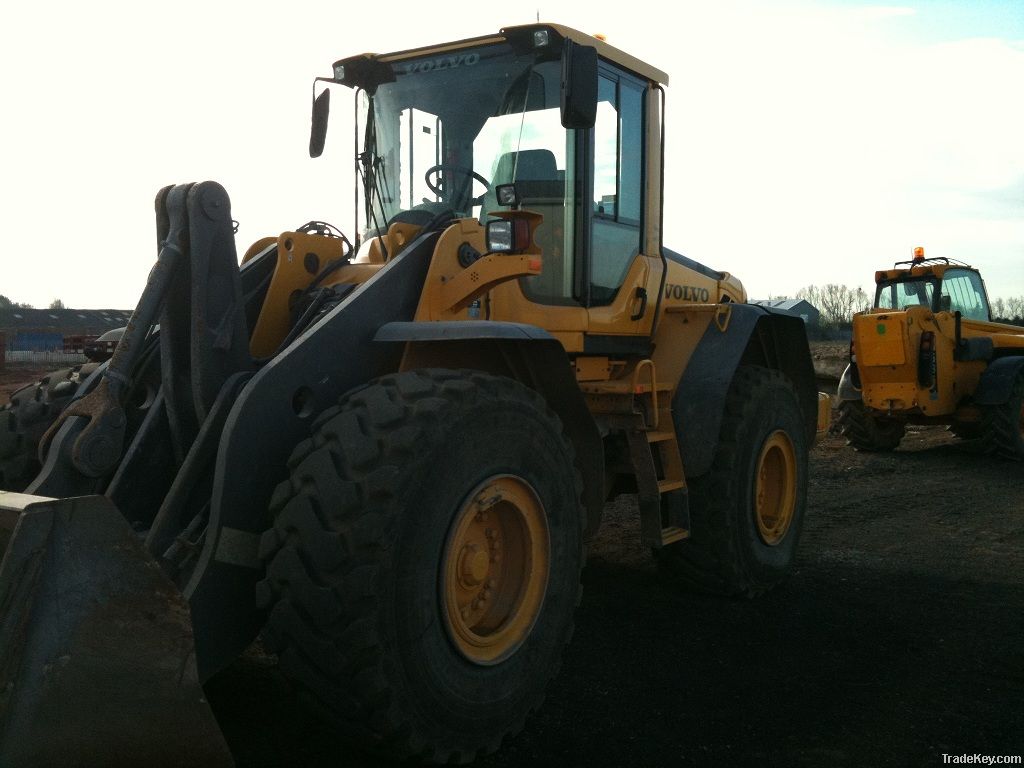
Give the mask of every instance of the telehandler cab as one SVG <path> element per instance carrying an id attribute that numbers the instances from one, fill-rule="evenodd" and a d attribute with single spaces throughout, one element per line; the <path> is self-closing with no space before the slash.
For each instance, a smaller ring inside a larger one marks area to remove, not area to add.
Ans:
<path id="1" fill-rule="evenodd" d="M 662 246 L 665 73 L 596 39 L 559 25 L 537 24 L 428 48 L 340 60 L 314 100 L 311 155 L 324 147 L 331 89 L 352 89 L 359 104 L 355 171 L 359 179 L 354 241 L 320 221 L 258 242 L 237 260 L 228 195 L 214 182 L 166 187 L 156 197 L 158 260 L 111 359 L 86 378 L 37 444 L 42 467 L 21 494 L 0 493 L 0 529 L 8 540 L 0 574 L 0 764 L 12 766 L 60 763 L 229 765 L 230 756 L 206 705 L 201 685 L 260 636 L 283 670 L 342 734 L 381 755 L 461 762 L 497 748 L 539 704 L 572 632 L 586 542 L 597 531 L 606 498 L 627 491 L 639 497 L 639 534 L 672 577 L 727 595 L 755 595 L 779 582 L 793 561 L 805 513 L 808 448 L 828 418 L 827 401 L 818 397 L 803 322 L 748 304 L 741 282 Z M 8 445 L 29 451 L 34 441 L 20 439 L 17 405 L 0 425 Z"/>

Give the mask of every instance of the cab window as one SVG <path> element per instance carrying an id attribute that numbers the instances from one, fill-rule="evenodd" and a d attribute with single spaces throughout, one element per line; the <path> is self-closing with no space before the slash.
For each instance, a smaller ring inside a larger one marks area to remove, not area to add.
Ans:
<path id="1" fill-rule="evenodd" d="M 901 310 L 911 307 L 920 306 L 931 307 L 935 289 L 934 280 L 918 278 L 883 283 L 879 285 L 875 305 L 879 308 L 886 309 Z"/>
<path id="2" fill-rule="evenodd" d="M 983 286 L 979 275 L 975 271 L 960 269 L 949 269 L 944 274 L 941 290 L 939 311 L 947 310 L 954 312 L 959 311 L 964 318 L 986 321 L 990 319 L 988 307 Z"/>
<path id="3" fill-rule="evenodd" d="M 594 129 L 594 182 L 592 207 L 590 304 L 595 306 L 606 305 L 613 301 L 633 260 L 641 250 L 641 239 L 643 156 L 643 87 L 626 76 L 606 71 L 599 76 L 597 116 Z"/>

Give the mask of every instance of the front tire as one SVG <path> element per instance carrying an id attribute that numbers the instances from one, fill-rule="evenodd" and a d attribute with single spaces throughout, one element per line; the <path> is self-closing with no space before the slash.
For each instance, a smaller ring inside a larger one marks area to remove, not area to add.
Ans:
<path id="1" fill-rule="evenodd" d="M 900 420 L 879 418 L 870 413 L 861 401 L 846 401 L 840 404 L 838 421 L 841 433 L 846 438 L 849 445 L 860 451 L 869 452 L 891 452 L 897 448 L 905 433 L 905 424 Z"/>
<path id="2" fill-rule="evenodd" d="M 465 762 L 498 748 L 503 737 L 520 729 L 530 711 L 538 706 L 572 632 L 572 615 L 580 595 L 583 520 L 572 450 L 558 419 L 536 393 L 509 379 L 468 371 L 419 370 L 387 376 L 349 394 L 319 418 L 312 438 L 297 446 L 290 460 L 291 478 L 278 487 L 272 500 L 273 528 L 264 535 L 261 548 L 267 571 L 257 596 L 270 613 L 263 640 L 279 656 L 281 667 L 344 735 L 392 759 L 416 756 L 438 762 Z"/>
<path id="3" fill-rule="evenodd" d="M 699 590 L 732 596 L 755 596 L 773 587 L 787 575 L 795 555 L 802 529 L 806 500 L 808 446 L 802 411 L 791 383 L 781 372 L 753 366 L 739 367 L 728 394 L 712 469 L 705 475 L 690 480 L 691 537 L 656 552 L 660 566 Z"/>
<path id="4" fill-rule="evenodd" d="M 1010 395 L 1006 403 L 982 407 L 982 419 L 980 431 L 984 450 L 1011 459 L 1024 460 L 1024 372 L 1017 375 L 1011 387 Z"/>

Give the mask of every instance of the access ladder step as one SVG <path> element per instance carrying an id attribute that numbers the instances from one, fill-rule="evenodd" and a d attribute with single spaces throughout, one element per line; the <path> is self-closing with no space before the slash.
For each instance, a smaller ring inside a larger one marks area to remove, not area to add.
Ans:
<path id="1" fill-rule="evenodd" d="M 689 530 L 681 527 L 674 526 L 663 528 L 661 532 L 661 546 L 667 546 L 678 541 L 689 538 L 690 534 Z"/>

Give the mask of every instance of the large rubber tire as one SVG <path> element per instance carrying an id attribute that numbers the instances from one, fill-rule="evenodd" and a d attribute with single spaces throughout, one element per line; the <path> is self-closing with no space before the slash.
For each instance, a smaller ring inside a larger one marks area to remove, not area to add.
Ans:
<path id="1" fill-rule="evenodd" d="M 805 514 L 808 467 L 808 450 L 805 423 L 792 383 L 782 373 L 753 365 L 738 368 L 728 393 L 712 469 L 705 475 L 688 480 L 691 521 L 691 537 L 656 551 L 659 567 L 699 590 L 731 596 L 753 597 L 773 587 L 787 575 L 797 551 Z"/>
<path id="2" fill-rule="evenodd" d="M 897 448 L 905 433 L 905 423 L 899 420 L 879 418 L 869 413 L 861 401 L 845 401 L 840 405 L 838 422 L 841 433 L 847 440 L 848 444 L 860 451 L 871 452 L 890 452 Z"/>
<path id="3" fill-rule="evenodd" d="M 421 370 L 386 376 L 341 398 L 340 404 L 317 419 L 313 436 L 296 447 L 289 461 L 291 477 L 277 488 L 270 507 L 275 521 L 260 543 L 267 577 L 259 584 L 257 598 L 270 614 L 262 637 L 268 649 L 278 654 L 282 669 L 345 737 L 389 758 L 416 757 L 437 762 L 466 762 L 498 748 L 504 736 L 520 730 L 528 714 L 538 706 L 573 630 L 573 613 L 581 594 L 583 512 L 572 450 L 559 421 L 540 396 L 513 380 L 469 371 Z M 447 545 L 483 484 L 496 477 L 517 479 L 534 491 L 548 536 L 547 580 L 531 626 L 525 626 L 523 639 L 498 659 L 479 664 L 462 652 L 445 611 L 446 565 L 453 561 Z"/>
<path id="4" fill-rule="evenodd" d="M 21 491 L 35 478 L 41 468 L 37 455 L 39 442 L 46 431 L 63 410 L 77 391 L 79 386 L 98 367 L 98 363 L 89 363 L 52 372 L 35 383 L 22 388 L 11 395 L 10 401 L 0 409 L 0 490 Z"/>
<path id="5" fill-rule="evenodd" d="M 981 428 L 982 446 L 985 451 L 1016 460 L 1024 460 L 1024 372 L 1017 375 L 1011 387 L 1009 399 L 1003 404 L 983 407 Z"/>

